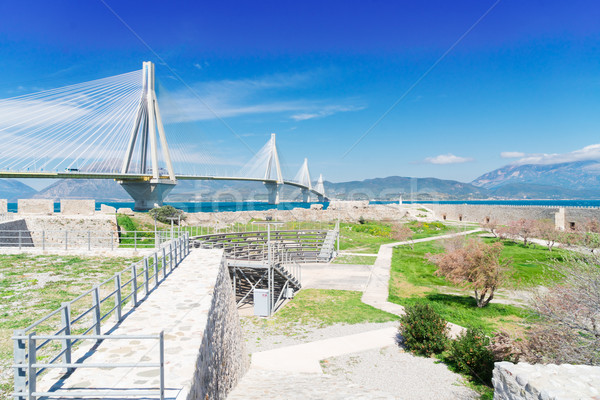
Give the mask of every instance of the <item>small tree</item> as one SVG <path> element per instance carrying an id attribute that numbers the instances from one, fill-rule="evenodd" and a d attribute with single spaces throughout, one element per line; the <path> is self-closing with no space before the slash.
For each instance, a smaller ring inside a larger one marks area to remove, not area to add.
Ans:
<path id="1" fill-rule="evenodd" d="M 182 221 L 186 219 L 186 216 L 182 210 L 179 210 L 169 205 L 165 206 L 159 207 L 153 209 L 149 211 L 149 215 L 151 216 L 160 222 L 170 224 L 171 220 L 169 218 L 180 218 L 178 220 L 174 220 L 174 224 L 177 224 L 180 219 Z"/>
<path id="2" fill-rule="evenodd" d="M 577 244 L 587 249 L 592 253 L 597 249 L 600 248 L 600 221 L 593 219 L 586 222 L 581 229 L 579 229 L 576 235 L 577 237 Z"/>
<path id="3" fill-rule="evenodd" d="M 534 234 L 541 239 L 545 240 L 548 247 L 549 251 L 551 251 L 556 242 L 560 240 L 561 234 L 556 228 L 554 223 L 549 220 L 539 220 L 535 222 L 535 227 Z"/>
<path id="4" fill-rule="evenodd" d="M 511 265 L 511 260 L 500 258 L 503 246 L 501 242 L 487 244 L 478 239 L 470 238 L 463 247 L 435 255 L 427 254 L 426 258 L 438 266 L 437 274 L 445 277 L 453 283 L 473 288 L 476 301 L 478 307 L 484 307 L 493 299 L 495 291 L 502 283 L 507 269 Z"/>
<path id="5" fill-rule="evenodd" d="M 410 228 L 402 224 L 394 224 L 391 229 L 391 236 L 394 240 L 403 241 L 401 242 L 408 241 L 410 246 L 414 250 L 414 243 L 412 240 L 414 233 Z"/>
<path id="6" fill-rule="evenodd" d="M 498 230 L 500 227 L 497 222 L 492 220 L 493 221 L 488 221 L 481 224 L 481 227 L 487 230 L 491 233 L 492 233 L 495 238 L 499 237 L 498 234 Z"/>
<path id="7" fill-rule="evenodd" d="M 435 310 L 430 305 L 422 303 L 417 303 L 412 306 L 406 307 L 406 314 L 400 317 L 400 332 L 403 338 L 404 343 L 409 350 L 414 353 L 428 356 L 432 354 L 439 354 L 446 348 L 448 328 L 447 324 Z"/>
<path id="8" fill-rule="evenodd" d="M 523 219 L 523 218 L 516 221 L 512 221 L 509 225 L 509 230 L 511 235 L 521 237 L 525 246 L 527 246 L 529 240 L 533 235 L 535 231 L 536 227 L 536 222 L 533 220 Z"/>
<path id="9" fill-rule="evenodd" d="M 535 362 L 569 363 L 576 364 L 600 365 L 600 258 L 597 254 L 572 256 L 561 262 L 555 264 L 554 268 L 561 277 L 560 283 L 546 291 L 537 293 L 531 300 L 531 306 L 537 315 L 527 341 L 525 355 L 528 361 Z"/>

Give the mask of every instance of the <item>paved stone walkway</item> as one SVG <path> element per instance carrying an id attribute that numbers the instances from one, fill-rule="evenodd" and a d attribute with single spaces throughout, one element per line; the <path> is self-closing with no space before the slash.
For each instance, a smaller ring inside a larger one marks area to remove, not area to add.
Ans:
<path id="1" fill-rule="evenodd" d="M 256 369 L 280 371 L 285 372 L 323 374 L 319 361 L 327 358 L 376 348 L 380 348 L 396 344 L 397 331 L 395 327 L 382 329 L 370 331 L 357 334 L 315 341 L 252 354 L 252 367 Z"/>
<path id="2" fill-rule="evenodd" d="M 368 282 L 361 299 L 364 303 L 396 315 L 405 315 L 404 307 L 388 301 L 389 293 L 389 285 L 393 248 L 397 246 L 411 244 L 411 241 L 399 242 L 381 245 Z M 467 235 L 483 231 L 483 229 L 476 229 L 468 231 L 413 240 L 412 243 L 418 243 L 430 241 L 440 240 L 453 237 Z M 464 328 L 454 324 L 449 323 L 451 336 L 457 336 Z"/>
<path id="3" fill-rule="evenodd" d="M 193 250 L 182 262 L 111 334 L 118 335 L 146 335 L 157 334 L 163 329 L 165 333 L 165 369 L 166 399 L 185 399 L 193 376 L 212 298 L 210 294 L 217 277 L 222 256 L 222 250 Z M 107 369 L 79 368 L 71 376 L 63 377 L 57 369 L 44 376 L 38 383 L 38 390 L 46 391 L 52 384 L 55 390 L 65 390 L 78 391 L 94 388 L 104 390 L 128 389 L 145 390 L 159 388 L 159 368 L 113 368 Z M 87 355 L 86 363 L 153 363 L 158 362 L 159 351 L 158 340 L 104 340 L 95 351 L 85 354 L 82 349 L 75 353 L 73 359 Z"/>
<path id="4" fill-rule="evenodd" d="M 394 395 L 381 391 L 375 391 L 350 382 L 343 377 L 333 375 L 296 373 L 266 370 L 251 368 L 233 391 L 228 395 L 227 400 L 265 399 L 272 400 L 345 400 L 351 399 L 370 400 L 388 400 L 397 399 Z"/>

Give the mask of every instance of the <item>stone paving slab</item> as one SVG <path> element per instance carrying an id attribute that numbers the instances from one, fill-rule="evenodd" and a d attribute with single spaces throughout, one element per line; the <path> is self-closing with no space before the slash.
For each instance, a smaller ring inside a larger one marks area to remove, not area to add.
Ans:
<path id="1" fill-rule="evenodd" d="M 384 347 L 396 344 L 396 339 L 398 331 L 396 327 L 390 327 L 361 333 L 317 341 L 266 351 L 253 353 L 251 367 L 259 369 L 304 373 L 323 374 L 319 361 L 327 358 L 371 349 Z"/>
<path id="2" fill-rule="evenodd" d="M 381 391 L 372 390 L 350 382 L 344 378 L 331 375 L 321 375 L 297 373 L 291 373 L 287 371 L 280 371 L 262 370 L 252 368 L 244 377 L 234 390 L 228 395 L 227 400 L 246 400 L 250 399 L 281 400 L 346 400 L 351 399 L 368 400 L 387 400 L 398 399 L 394 395 Z"/>
<path id="3" fill-rule="evenodd" d="M 212 250 L 194 249 L 180 264 L 111 334 L 120 335 L 152 335 L 164 330 L 165 346 L 165 375 L 166 399 L 185 399 L 190 388 L 212 299 L 212 293 L 222 258 L 222 250 Z M 69 376 L 63 376 L 55 369 L 38 381 L 38 390 L 45 391 L 51 387 L 56 390 L 65 390 L 78 391 L 93 388 L 104 390 L 127 389 L 145 390 L 159 388 L 159 368 L 115 368 L 107 369 L 79 368 Z M 87 353 L 86 363 L 154 363 L 159 361 L 159 340 L 104 340 L 95 351 Z M 84 349 L 80 349 L 74 355 L 73 359 L 84 356 Z"/>
<path id="4" fill-rule="evenodd" d="M 371 273 L 372 266 L 366 265 L 340 264 L 306 264 L 302 266 L 302 288 L 327 289 L 363 291 L 365 288 Z"/>

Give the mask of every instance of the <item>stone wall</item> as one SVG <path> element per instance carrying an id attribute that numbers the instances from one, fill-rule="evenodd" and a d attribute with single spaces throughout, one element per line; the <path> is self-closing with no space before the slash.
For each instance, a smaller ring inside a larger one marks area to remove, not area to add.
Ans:
<path id="1" fill-rule="evenodd" d="M 396 204 L 376 205 L 370 205 L 366 202 L 352 201 L 354 202 L 332 202 L 326 210 L 298 208 L 287 210 L 248 211 L 226 212 L 203 212 L 187 214 L 186 224 L 190 226 L 239 223 L 249 223 L 252 219 L 263 220 L 268 217 L 281 221 L 314 221 L 329 222 L 339 219 L 343 222 L 356 222 L 362 217 L 367 220 L 398 220 L 403 218 L 414 219 L 432 219 L 433 215 L 418 205 L 400 205 Z"/>
<path id="2" fill-rule="evenodd" d="M 18 199 L 18 214 L 35 214 L 50 215 L 54 213 L 54 201 L 47 199 Z"/>
<path id="3" fill-rule="evenodd" d="M 198 356 L 194 378 L 186 400 L 225 399 L 230 392 L 245 373 L 249 366 L 249 360 L 247 356 L 238 313 L 231 282 L 227 267 L 223 261 L 220 266 L 218 274 L 212 293 L 212 300 L 207 322 Z"/>
<path id="4" fill-rule="evenodd" d="M 468 204 L 423 204 L 423 206 L 433 211 L 436 218 L 443 220 L 462 221 L 484 223 L 488 220 L 501 224 L 505 224 L 522 218 L 527 219 L 549 219 L 554 221 L 560 229 L 570 229 L 582 224 L 591 219 L 600 219 L 600 208 L 585 208 L 567 207 L 563 208 L 555 207 L 533 206 L 478 205 Z"/>
<path id="5" fill-rule="evenodd" d="M 600 367 L 581 365 L 555 365 L 551 364 L 547 365 L 521 363 L 515 364 L 508 362 L 500 362 L 495 364 L 495 368 L 493 372 L 494 400 L 515 400 L 519 399 L 530 400 L 546 400 L 595 399 L 600 398 Z"/>
<path id="6" fill-rule="evenodd" d="M 60 199 L 61 210 L 61 214 L 66 215 L 93 215 L 95 212 L 95 200 L 80 200 L 64 199 Z"/>
<path id="7" fill-rule="evenodd" d="M 25 220 L 23 219 L 18 219 L 16 220 L 8 221 L 0 223 L 0 247 L 33 247 L 34 245 L 32 237 Z"/>
<path id="8" fill-rule="evenodd" d="M 20 219 L 0 223 L 0 245 L 15 247 L 13 246 L 18 243 L 18 230 L 22 231 L 22 244 L 28 243 L 28 246 L 38 247 L 46 249 L 57 248 L 63 249 L 68 248 L 95 248 L 118 248 L 119 239 L 115 217 L 108 215 L 80 216 L 65 216 L 57 214 L 54 215 L 26 215 Z"/>
<path id="9" fill-rule="evenodd" d="M 7 205 L 8 203 L 6 199 L 0 199 L 0 214 L 4 214 L 8 212 L 8 208 Z"/>

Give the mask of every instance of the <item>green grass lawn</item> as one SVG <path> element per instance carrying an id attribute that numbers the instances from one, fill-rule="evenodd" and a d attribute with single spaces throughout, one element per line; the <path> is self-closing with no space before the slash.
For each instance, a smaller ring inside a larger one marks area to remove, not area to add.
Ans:
<path id="1" fill-rule="evenodd" d="M 370 322 L 378 323 L 397 320 L 398 316 L 383 311 L 361 302 L 362 293 L 355 291 L 311 289 L 303 289 L 296 294 L 294 298 L 273 316 L 269 319 L 261 319 L 256 322 L 292 335 L 296 332 L 296 328 L 305 325 L 323 327 L 339 323 L 354 324 Z"/>
<path id="2" fill-rule="evenodd" d="M 62 256 L 37 256 L 20 254 L 22 255 L 0 255 L 0 368 L 8 368 L 12 361 L 13 342 L 10 338 L 14 329 L 25 328 L 43 316 L 60 307 L 61 303 L 70 300 L 126 267 L 138 259 L 128 258 Z M 8 392 L 12 390 L 12 381 L 8 382 L 0 382 L 0 398 L 9 398 Z M 40 326 L 36 333 L 43 333 L 50 330 L 50 326 Z M 109 309 L 114 303 L 107 301 L 103 306 Z M 129 279 L 126 275 L 122 279 Z M 74 306 L 74 313 L 78 309 Z"/>
<path id="3" fill-rule="evenodd" d="M 528 310 L 515 306 L 491 302 L 487 307 L 477 308 L 471 290 L 457 287 L 444 278 L 435 275 L 437 267 L 425 260 L 425 253 L 437 253 L 443 251 L 441 243 L 437 242 L 416 243 L 413 250 L 408 246 L 400 246 L 394 249 L 390 282 L 390 301 L 406 306 L 411 305 L 418 301 L 424 301 L 432 305 L 446 320 L 463 326 L 478 327 L 489 333 L 500 327 L 515 331 L 522 331 L 522 324 Z M 540 285 L 546 285 L 555 281 L 557 277 L 546 267 L 556 259 L 561 260 L 567 253 L 559 250 L 550 251 L 546 248 L 539 246 L 527 246 L 509 241 L 504 241 L 503 256 L 513 258 L 513 271 L 507 280 L 506 287 L 521 290 Z M 493 242 L 499 239 L 485 238 L 485 242 Z"/>
<path id="4" fill-rule="evenodd" d="M 380 245 L 399 241 L 392 238 L 392 223 L 388 222 L 370 221 L 366 221 L 362 224 L 358 223 L 342 223 L 340 226 L 340 250 L 347 250 L 357 253 L 378 253 Z M 417 239 L 447 234 L 454 232 L 459 228 L 445 225 L 439 222 L 423 223 L 425 222 L 410 221 L 405 224 L 414 232 L 413 239 Z"/>
<path id="5" fill-rule="evenodd" d="M 376 256 L 365 256 L 347 255 L 341 254 L 332 262 L 335 264 L 345 264 L 368 265 L 374 265 L 376 258 Z"/>

